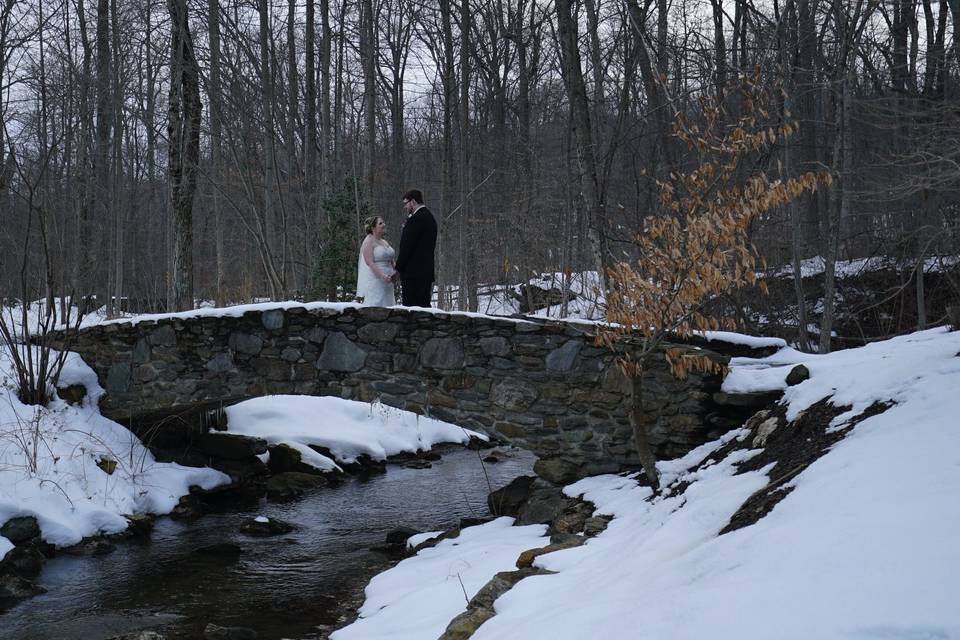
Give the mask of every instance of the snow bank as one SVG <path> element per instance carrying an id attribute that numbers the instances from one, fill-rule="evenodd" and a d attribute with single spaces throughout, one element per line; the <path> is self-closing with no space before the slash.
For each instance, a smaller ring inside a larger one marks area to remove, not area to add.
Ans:
<path id="1" fill-rule="evenodd" d="M 419 638 L 435 639 L 442 634 L 451 619 L 465 610 L 467 603 L 495 573 L 513 569 L 517 556 L 526 549 L 543 546 L 549 543 L 545 525 L 511 526 L 513 518 L 502 517 L 485 524 L 463 529 L 459 537 L 441 541 L 437 546 L 422 550 L 413 558 L 406 559 L 390 570 L 374 577 L 366 589 L 366 600 L 359 612 L 360 618 L 353 624 L 332 634 L 330 640 L 365 640 L 376 637 L 403 640 Z M 518 637 L 549 637 L 545 636 L 513 636 Z"/>
<path id="2" fill-rule="evenodd" d="M 330 469 L 334 462 L 310 449 L 306 445 L 317 445 L 329 449 L 339 462 L 354 463 L 362 454 L 378 460 L 404 452 L 425 451 L 440 443 L 466 444 L 471 436 L 486 440 L 488 436 L 444 422 L 387 406 L 378 402 L 364 403 L 332 397 L 276 395 L 252 399 L 226 408 L 229 432 L 264 438 L 271 444 L 285 443 L 319 458 L 313 465 Z"/>
<path id="3" fill-rule="evenodd" d="M 839 443 L 790 481 L 791 492 L 756 524 L 717 536 L 747 498 L 767 484 L 768 468 L 737 474 L 737 465 L 757 452 L 739 448 L 722 460 L 698 469 L 699 464 L 725 442 L 747 435 L 740 429 L 679 459 L 658 464 L 663 484 L 683 481 L 690 484 L 679 496 L 655 498 L 632 477 L 608 475 L 585 479 L 564 489 L 594 502 L 599 513 L 615 516 L 605 531 L 582 546 L 537 557 L 535 565 L 558 573 L 524 579 L 495 602 L 497 615 L 478 628 L 473 640 L 529 638 L 574 639 L 590 638 L 764 640 L 769 638 L 835 640 L 960 638 L 960 607 L 956 607 L 957 577 L 960 573 L 960 500 L 960 434 L 956 416 L 960 415 L 960 333 L 936 329 L 827 355 L 813 356 L 786 349 L 761 361 L 734 358 L 725 390 L 759 391 L 780 383 L 792 364 L 804 362 L 812 377 L 786 391 L 789 417 L 826 398 L 853 409 L 836 420 L 842 422 L 879 400 L 897 403 L 886 411 L 863 420 Z M 457 557 L 449 544 L 411 558 L 369 583 L 363 618 L 334 638 L 436 638 L 443 626 L 423 604 L 405 599 L 408 594 L 426 593 L 441 575 L 454 575 Z M 490 577 L 504 565 L 487 561 L 478 551 L 497 548 L 500 533 L 471 527 L 461 534 L 479 554 L 470 557 L 470 572 Z M 435 596 L 446 623 L 461 610 L 463 603 Z M 527 548 L 543 545 L 531 539 Z"/>
<path id="4" fill-rule="evenodd" d="M 857 413 L 877 400 L 896 400 L 896 407 L 861 422 L 850 435 L 793 480 L 794 490 L 757 524 L 720 536 L 716 535 L 746 498 L 767 482 L 761 471 L 737 475 L 731 458 L 680 479 L 693 482 L 681 497 L 647 501 L 649 490 L 618 476 L 592 477 L 566 489 L 595 502 L 599 510 L 616 516 L 606 531 L 583 547 L 539 557 L 536 564 L 559 574 L 521 582 L 496 602 L 497 615 L 481 627 L 474 639 L 533 637 L 568 638 L 785 638 L 960 638 L 960 612 L 955 601 L 960 549 L 954 542 L 960 526 L 960 436 L 955 417 L 960 411 L 960 334 L 937 329 L 833 354 L 804 359 L 811 371 L 811 379 L 788 390 L 786 400 L 791 415 L 832 394 L 835 404 L 851 404 Z M 773 364 L 796 361 L 796 351 L 769 358 Z M 684 461 L 692 464 L 702 451 Z"/>
<path id="5" fill-rule="evenodd" d="M 0 351 L 0 523 L 17 516 L 34 516 L 39 523 L 43 540 L 58 546 L 69 546 L 90 535 L 121 532 L 128 525 L 124 515 L 139 513 L 168 513 L 194 485 L 207 489 L 229 482 L 228 476 L 212 469 L 186 467 L 168 463 L 159 463 L 130 431 L 100 415 L 96 403 L 103 391 L 98 384 L 94 372 L 73 353 L 68 357 L 61 379 L 62 384 L 83 384 L 88 392 L 83 406 L 71 406 L 57 399 L 46 408 L 21 404 L 15 392 L 9 356 Z M 0 558 L 10 549 L 9 541 L 0 537 Z M 99 461 L 105 469 L 116 464 L 111 474 L 98 465 Z"/>

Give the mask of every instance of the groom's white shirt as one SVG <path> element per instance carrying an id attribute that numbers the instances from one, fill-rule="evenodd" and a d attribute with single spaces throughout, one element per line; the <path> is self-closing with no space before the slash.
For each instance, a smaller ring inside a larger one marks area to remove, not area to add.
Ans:
<path id="1" fill-rule="evenodd" d="M 420 209 L 425 207 L 425 205 L 421 203 L 414 210 L 414 211 L 409 214 L 408 217 L 409 218 L 416 214 Z"/>

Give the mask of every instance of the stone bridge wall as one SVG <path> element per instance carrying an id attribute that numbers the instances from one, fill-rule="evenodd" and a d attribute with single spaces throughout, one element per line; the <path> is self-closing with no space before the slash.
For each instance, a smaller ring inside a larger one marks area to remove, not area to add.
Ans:
<path id="1" fill-rule="evenodd" d="M 606 348 L 594 347 L 589 324 L 525 321 L 466 314 L 317 304 L 246 311 L 240 316 L 173 316 L 149 321 L 112 323 L 84 329 L 73 347 L 96 372 L 106 391 L 100 409 L 107 417 L 129 424 L 172 414 L 191 406 L 208 406 L 266 394 L 330 395 L 361 401 L 379 400 L 388 405 L 418 412 L 484 432 L 558 462 L 575 476 L 635 466 L 628 415 L 629 387 Z M 719 389 L 719 378 L 693 375 L 684 381 L 674 380 L 659 357 L 646 376 L 644 406 L 656 419 L 651 439 L 660 456 L 678 455 L 716 435 L 719 423 L 711 393 Z"/>

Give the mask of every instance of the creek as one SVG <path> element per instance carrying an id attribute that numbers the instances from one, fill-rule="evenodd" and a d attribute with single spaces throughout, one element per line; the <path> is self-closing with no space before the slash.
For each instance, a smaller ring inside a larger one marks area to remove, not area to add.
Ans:
<path id="1" fill-rule="evenodd" d="M 421 531 L 446 529 L 457 525 L 460 518 L 487 516 L 487 493 L 530 471 L 536 457 L 526 451 L 510 449 L 501 462 L 481 464 L 480 457 L 487 453 L 458 448 L 441 448 L 442 458 L 423 470 L 388 464 L 387 472 L 364 479 L 350 478 L 340 485 L 317 489 L 290 503 L 277 504 L 260 498 L 220 505 L 192 522 L 159 517 L 149 538 L 120 541 L 113 553 L 95 558 L 59 555 L 47 562 L 36 582 L 49 592 L 22 602 L 0 616 L 0 640 L 100 640 L 144 629 L 156 629 L 169 639 L 202 638 L 206 623 L 254 629 L 262 640 L 312 640 L 326 636 L 325 626 L 337 624 L 346 606 L 373 574 L 390 565 L 388 558 L 370 547 L 383 543 L 386 532 L 403 525 Z M 275 537 L 252 537 L 240 532 L 240 524 L 259 514 L 296 525 L 293 532 Z M 243 552 L 233 556 L 198 554 L 198 549 L 221 543 L 237 544 Z"/>

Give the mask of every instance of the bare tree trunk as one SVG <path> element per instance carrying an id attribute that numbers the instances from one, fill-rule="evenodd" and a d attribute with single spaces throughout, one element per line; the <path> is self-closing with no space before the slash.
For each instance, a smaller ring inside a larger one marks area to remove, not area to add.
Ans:
<path id="1" fill-rule="evenodd" d="M 954 52 L 957 58 L 957 62 L 960 63 L 960 36 L 960 0 L 946 0 L 949 5 L 952 16 L 953 36 L 953 46 Z"/>
<path id="2" fill-rule="evenodd" d="M 333 133 L 332 138 L 331 160 L 328 170 L 331 174 L 331 178 L 339 184 L 345 174 L 346 160 L 344 153 L 344 118 L 345 110 L 344 105 L 346 53 L 345 21 L 342 17 L 346 9 L 347 0 L 343 0 L 340 9 L 340 19 L 337 41 L 337 52 L 334 77 L 334 94 L 331 112 Z"/>
<path id="3" fill-rule="evenodd" d="M 305 95 L 304 132 L 304 148 L 305 204 L 308 231 L 304 236 L 313 237 L 309 230 L 310 219 L 313 209 L 313 197 L 315 180 L 317 149 L 317 112 L 316 67 L 315 0 L 306 0 L 305 15 L 306 20 L 304 42 L 305 65 L 304 72 Z"/>
<path id="4" fill-rule="evenodd" d="M 95 293 L 94 284 L 95 245 L 93 237 L 93 220 L 95 201 L 96 176 L 93 160 L 93 148 L 94 114 L 91 102 L 91 92 L 93 49 L 89 36 L 85 13 L 80 6 L 77 16 L 82 49 L 81 76 L 78 80 L 80 84 L 80 108 L 79 157 L 78 164 L 81 182 L 77 222 L 79 245 L 76 252 L 76 283 L 75 290 L 85 298 Z"/>
<path id="5" fill-rule="evenodd" d="M 471 210 L 469 204 L 471 183 L 470 136 L 470 93 L 471 73 L 470 62 L 471 48 L 470 35 L 471 23 L 470 0 L 460 0 L 460 27 L 461 31 L 460 58 L 459 138 L 460 146 L 459 168 L 460 176 L 461 209 L 458 214 L 461 246 L 460 257 L 460 309 L 477 310 L 477 266 L 474 259 L 475 253 L 474 238 L 463 238 L 471 219 Z"/>
<path id="6" fill-rule="evenodd" d="M 110 108 L 110 57 L 111 53 L 110 32 L 110 0 L 98 0 L 97 15 L 96 48 L 97 52 L 96 75 L 97 96 L 96 109 L 96 150 L 95 165 L 96 187 L 94 201 L 94 210 L 99 210 L 101 220 L 106 221 L 111 220 L 112 207 L 109 188 L 109 148 L 111 127 Z M 104 299 L 109 296 L 109 288 L 96 288 L 105 293 Z M 102 263 L 99 252 L 94 261 L 94 265 Z M 112 309 L 109 300 L 104 300 L 108 309 Z M 99 276 L 94 266 L 95 278 Z"/>
<path id="7" fill-rule="evenodd" d="M 803 237 L 802 213 L 798 200 L 792 200 L 787 206 L 789 218 L 794 287 L 798 321 L 797 334 L 798 345 L 801 350 L 809 350 L 809 346 L 807 309 L 802 278 L 802 263 L 804 246 Z M 796 90 L 792 56 L 791 52 L 796 49 L 795 5 L 791 2 L 783 9 L 787 15 L 781 17 L 777 35 L 779 42 L 781 74 L 784 79 L 783 103 L 782 107 L 784 120 L 795 111 Z M 783 146 L 783 175 L 791 175 L 797 166 L 795 144 L 792 139 L 787 139 Z"/>
<path id="8" fill-rule="evenodd" d="M 724 11 L 722 5 L 722 0 L 711 0 L 712 16 L 714 27 L 714 75 L 715 93 L 719 101 L 722 101 L 726 89 L 727 79 L 726 46 L 724 32 Z"/>
<path id="9" fill-rule="evenodd" d="M 926 328 L 927 324 L 925 296 L 924 269 L 925 265 L 925 259 L 922 251 L 918 256 L 915 277 L 915 285 L 917 312 L 917 329 L 922 330 Z M 921 248 L 924 245 L 920 244 Z"/>
<path id="10" fill-rule="evenodd" d="M 175 239 L 173 285 L 175 310 L 186 310 L 194 307 L 193 278 L 193 225 L 192 210 L 197 181 L 202 103 L 200 98 L 198 65 L 195 57 L 192 37 L 189 29 L 187 0 L 166 0 L 171 20 L 171 81 L 169 93 L 168 154 L 169 205 L 175 225 Z"/>
<path id="11" fill-rule="evenodd" d="M 330 187 L 333 170 L 333 143 L 335 136 L 332 130 L 331 107 L 331 90 L 332 38 L 329 11 L 329 0 L 320 0 L 321 16 L 320 76 L 320 126 L 322 134 L 321 144 L 322 180 L 322 191 L 326 192 Z"/>
<path id="12" fill-rule="evenodd" d="M 280 224 L 274 194 L 276 183 L 276 160 L 273 110 L 274 104 L 274 88 L 271 57 L 269 53 L 270 32 L 269 15 L 269 5 L 267 0 L 258 0 L 260 63 L 262 90 L 261 98 L 263 125 L 263 151 L 264 155 L 263 174 L 263 212 L 267 253 L 263 262 L 272 300 L 281 299 L 283 292 L 282 276 L 278 273 L 274 261 L 278 251 Z"/>
<path id="13" fill-rule="evenodd" d="M 520 175 L 521 191 L 528 200 L 532 191 L 532 176 L 533 154 L 531 147 L 531 125 L 530 70 L 528 66 L 528 58 L 529 38 L 524 20 L 524 2 L 521 0 L 517 10 L 517 32 L 514 34 L 518 59 L 518 102 L 517 109 L 519 119 L 518 126 L 518 144 L 520 148 Z M 535 7 L 536 3 L 531 1 L 531 7 Z"/>
<path id="14" fill-rule="evenodd" d="M 826 232 L 824 258 L 825 268 L 823 315 L 821 319 L 819 353 L 830 353 L 832 346 L 832 330 L 835 308 L 835 271 L 842 221 L 846 217 L 850 199 L 849 179 L 851 171 L 852 152 L 848 146 L 850 118 L 850 79 L 846 67 L 847 61 L 844 61 L 841 95 L 841 99 L 837 107 L 833 160 L 834 172 L 840 172 L 839 179 L 834 184 L 831 190 L 831 204 Z"/>
<path id="15" fill-rule="evenodd" d="M 152 20 L 153 1 L 151 0 L 145 10 L 146 22 L 146 33 L 145 60 L 147 83 L 146 92 L 146 109 L 144 116 L 147 140 L 146 155 L 147 179 L 150 186 L 151 202 L 153 193 L 153 183 L 156 178 L 156 110 L 156 71 L 153 58 L 153 34 L 154 26 Z"/>
<path id="16" fill-rule="evenodd" d="M 376 142 L 376 74 L 375 70 L 376 46 L 374 26 L 373 0 L 361 0 L 361 17 L 360 50 L 364 81 L 364 100 L 365 132 L 364 175 L 365 183 L 369 193 L 374 193 Z"/>
<path id="17" fill-rule="evenodd" d="M 451 185 L 451 165 L 453 161 L 453 117 L 456 99 L 454 69 L 454 47 L 452 31 L 452 12 L 450 0 L 439 0 L 442 37 L 442 48 L 441 52 L 443 101 L 442 128 L 442 149 L 441 153 L 439 210 L 442 216 L 449 208 Z M 452 280 L 449 270 L 445 225 L 439 223 L 437 243 L 439 248 L 438 255 L 438 288 L 442 288 Z M 441 292 L 441 303 L 444 296 Z"/>
<path id="18" fill-rule="evenodd" d="M 224 246 L 223 223 L 223 205 L 220 190 L 222 158 L 222 133 L 221 108 L 222 95 L 221 78 L 221 56 L 220 9 L 219 0 L 208 0 L 208 10 L 210 62 L 208 102 L 210 106 L 210 199 L 214 222 L 216 271 L 215 278 L 215 300 L 217 306 L 223 306 L 227 303 L 224 288 Z"/>
<path id="19" fill-rule="evenodd" d="M 120 73 L 120 62 L 121 54 L 117 0 L 111 0 L 112 42 L 112 55 L 114 63 L 112 67 L 112 97 L 111 106 L 113 118 L 113 164 L 114 172 L 111 188 L 111 200 L 114 212 L 115 267 L 113 313 L 118 316 L 122 311 L 122 301 L 124 286 L 124 228 L 125 208 L 121 202 L 120 190 L 123 167 L 122 149 L 123 131 L 123 98 L 121 94 Z"/>
<path id="20" fill-rule="evenodd" d="M 601 127 L 606 115 L 606 111 L 604 87 L 604 72 L 602 58 L 602 47 L 600 39 L 600 18 L 596 0 L 584 0 L 584 6 L 587 16 L 587 29 L 589 36 L 589 54 L 593 87 L 592 98 L 595 117 L 591 120 L 594 128 L 592 133 L 595 139 L 600 140 L 602 135 Z"/>
<path id="21" fill-rule="evenodd" d="M 631 25 L 638 39 L 637 48 L 637 62 L 640 70 L 647 99 L 647 112 L 651 114 L 655 129 L 655 140 L 659 148 L 659 157 L 666 168 L 672 166 L 673 157 L 670 133 L 671 135 L 672 114 L 669 110 L 669 102 L 665 84 L 667 76 L 669 59 L 666 52 L 667 29 L 667 7 L 666 0 L 658 0 L 657 51 L 652 53 L 646 31 L 647 10 L 648 2 L 642 9 L 636 0 L 626 0 Z"/>
<path id="22" fill-rule="evenodd" d="M 588 232 L 592 257 L 605 291 L 608 287 L 606 269 L 607 253 L 603 228 L 604 207 L 599 188 L 594 147 L 591 132 L 590 116 L 580 58 L 577 34 L 577 20 L 572 11 L 571 0 L 556 0 L 562 68 L 564 81 L 571 111 L 576 139 L 580 183 L 586 207 Z"/>
<path id="23" fill-rule="evenodd" d="M 631 423 L 636 449 L 647 480 L 655 493 L 659 493 L 659 479 L 656 469 L 656 459 L 649 442 L 646 425 L 648 417 L 643 408 L 643 399 L 642 372 L 638 371 L 636 375 L 629 376 L 631 383 Z"/>

